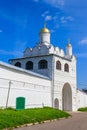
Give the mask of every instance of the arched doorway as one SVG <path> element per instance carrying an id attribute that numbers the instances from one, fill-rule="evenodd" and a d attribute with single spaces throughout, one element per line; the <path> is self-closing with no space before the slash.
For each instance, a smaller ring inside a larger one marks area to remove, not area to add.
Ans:
<path id="1" fill-rule="evenodd" d="M 65 111 L 72 111 L 72 93 L 71 86 L 67 83 L 63 86 L 62 93 L 62 109 Z"/>
<path id="2" fill-rule="evenodd" d="M 58 109 L 59 107 L 59 102 L 57 98 L 55 98 L 54 103 L 54 107 Z"/>

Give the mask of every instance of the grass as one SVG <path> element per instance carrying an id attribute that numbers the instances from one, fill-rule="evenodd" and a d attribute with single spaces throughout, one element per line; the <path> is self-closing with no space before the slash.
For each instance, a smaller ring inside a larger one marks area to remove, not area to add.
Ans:
<path id="1" fill-rule="evenodd" d="M 79 108 L 78 111 L 80 111 L 87 112 L 87 107 L 83 107 L 85 108 Z"/>
<path id="2" fill-rule="evenodd" d="M 47 107 L 43 107 L 45 108 L 41 108 L 27 109 L 23 110 L 7 109 L 0 109 L 0 130 L 4 130 L 2 129 L 7 128 L 9 130 L 10 130 L 14 127 L 17 128 L 15 127 L 20 126 L 24 124 L 33 123 L 33 124 L 37 122 L 41 123 L 42 122 L 46 121 L 47 120 L 59 119 L 60 118 L 66 117 L 66 118 L 70 116 L 71 115 L 65 112 L 60 110 Z"/>

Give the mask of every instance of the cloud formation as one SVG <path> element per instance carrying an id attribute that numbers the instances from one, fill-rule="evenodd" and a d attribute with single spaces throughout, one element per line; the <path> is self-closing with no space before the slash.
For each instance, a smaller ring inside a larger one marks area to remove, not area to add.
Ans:
<path id="1" fill-rule="evenodd" d="M 46 12 L 43 12 L 41 16 L 44 18 L 44 21 L 51 21 L 53 19 L 52 14 L 51 16 L 49 11 L 44 11 Z"/>
<path id="2" fill-rule="evenodd" d="M 54 7 L 58 8 L 64 6 L 64 0 L 44 0 L 42 1 Z"/>
<path id="3" fill-rule="evenodd" d="M 56 8 L 60 8 L 64 6 L 65 0 L 34 0 L 34 2 L 40 2 L 41 1 L 52 6 Z"/>
<path id="4" fill-rule="evenodd" d="M 48 10 L 43 13 L 42 14 L 41 16 L 44 17 L 50 13 Z"/>
<path id="5" fill-rule="evenodd" d="M 66 23 L 70 21 L 70 22 L 74 20 L 75 19 L 71 16 L 65 16 L 67 17 L 63 16 L 60 18 L 60 22 L 62 23 Z"/>
<path id="6" fill-rule="evenodd" d="M 79 45 L 86 45 L 87 43 L 87 37 L 83 38 L 83 39 L 79 41 Z"/>
<path id="7" fill-rule="evenodd" d="M 47 15 L 45 18 L 45 21 L 49 21 L 52 20 L 52 16 L 51 15 Z"/>
<path id="8" fill-rule="evenodd" d="M 58 19 L 58 16 L 56 14 L 54 15 L 51 14 L 50 11 L 47 11 L 43 12 L 41 16 L 43 17 L 45 21 L 48 21 L 53 20 L 54 21 Z"/>

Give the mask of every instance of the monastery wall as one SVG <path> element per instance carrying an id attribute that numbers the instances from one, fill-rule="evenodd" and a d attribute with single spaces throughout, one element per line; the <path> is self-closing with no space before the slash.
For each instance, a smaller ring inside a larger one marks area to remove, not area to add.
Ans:
<path id="1" fill-rule="evenodd" d="M 81 91 L 77 90 L 77 109 L 83 107 L 87 107 L 87 94 Z"/>
<path id="2" fill-rule="evenodd" d="M 0 107 L 6 107 L 6 103 L 8 107 L 16 107 L 16 98 L 20 97 L 24 97 L 25 99 L 25 104 L 26 108 L 35 107 L 42 107 L 43 105 L 46 106 L 51 106 L 51 95 L 50 91 L 51 87 L 51 82 L 47 77 L 36 74 L 32 72 L 27 72 L 27 71 L 11 65 L 0 63 Z M 9 92 L 9 97 L 8 102 L 7 104 L 8 90 Z"/>

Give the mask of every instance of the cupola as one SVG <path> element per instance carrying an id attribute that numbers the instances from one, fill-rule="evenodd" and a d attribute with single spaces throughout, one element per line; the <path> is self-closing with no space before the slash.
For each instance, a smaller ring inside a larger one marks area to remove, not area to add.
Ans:
<path id="1" fill-rule="evenodd" d="M 70 42 L 70 39 L 68 39 L 68 43 L 66 47 L 66 55 L 68 56 L 72 56 L 72 46 Z"/>
<path id="2" fill-rule="evenodd" d="M 44 25 L 44 29 L 43 27 L 40 31 L 40 43 L 44 43 L 43 44 L 45 43 L 50 44 L 50 31 L 46 26 L 46 22 Z"/>

